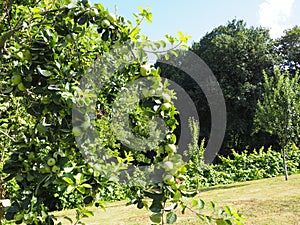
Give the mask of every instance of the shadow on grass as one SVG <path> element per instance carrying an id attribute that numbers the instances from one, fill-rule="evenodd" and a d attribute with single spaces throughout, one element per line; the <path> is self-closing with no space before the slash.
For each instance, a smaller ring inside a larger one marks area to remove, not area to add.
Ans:
<path id="1" fill-rule="evenodd" d="M 214 186 L 206 188 L 201 189 L 199 190 L 201 194 L 201 192 L 206 192 L 214 190 L 230 189 L 233 188 L 241 187 L 249 185 L 250 184 L 246 184 L 245 183 L 241 184 L 232 185 L 228 186 L 230 185 L 226 186 Z"/>

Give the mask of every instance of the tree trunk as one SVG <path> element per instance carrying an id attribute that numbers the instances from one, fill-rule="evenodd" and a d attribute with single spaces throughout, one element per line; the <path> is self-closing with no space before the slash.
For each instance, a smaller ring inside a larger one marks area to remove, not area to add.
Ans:
<path id="1" fill-rule="evenodd" d="M 286 146 L 284 146 L 283 151 L 283 163 L 284 167 L 285 179 L 287 182 L 288 178 L 288 170 L 287 166 L 286 153 Z"/>

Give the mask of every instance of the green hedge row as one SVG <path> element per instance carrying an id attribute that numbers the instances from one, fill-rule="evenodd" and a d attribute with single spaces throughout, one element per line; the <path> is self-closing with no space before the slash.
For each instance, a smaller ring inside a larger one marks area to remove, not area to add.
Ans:
<path id="1" fill-rule="evenodd" d="M 232 150 L 232 154 L 227 157 L 219 157 L 221 161 L 219 164 L 213 165 L 206 165 L 203 163 L 193 161 L 193 156 L 188 165 L 188 181 L 191 187 L 198 188 L 202 186 L 211 186 L 219 184 L 226 184 L 236 182 L 253 180 L 274 177 L 283 174 L 283 162 L 281 153 L 274 150 L 271 147 L 266 150 L 262 147 L 260 150 L 254 150 L 251 154 L 246 150 L 240 154 Z M 288 154 L 288 169 L 290 174 L 296 173 L 300 171 L 300 150 L 295 144 L 289 145 Z"/>

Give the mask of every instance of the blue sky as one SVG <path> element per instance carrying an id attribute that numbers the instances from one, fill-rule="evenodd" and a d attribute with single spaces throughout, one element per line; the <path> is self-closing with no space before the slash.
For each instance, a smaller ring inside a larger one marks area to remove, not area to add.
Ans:
<path id="1" fill-rule="evenodd" d="M 181 31 L 192 36 L 192 41 L 198 41 L 208 32 L 220 25 L 224 25 L 229 21 L 235 18 L 244 20 L 248 26 L 262 26 L 271 28 L 271 36 L 275 38 L 281 36 L 284 29 L 292 27 L 297 24 L 300 24 L 300 1 L 296 0 L 204 0 L 128 0 L 92 0 L 91 3 L 101 3 L 113 13 L 116 4 L 118 9 L 117 14 L 124 16 L 133 21 L 132 13 L 138 12 L 138 6 L 146 7 L 150 5 L 153 16 L 153 24 L 148 24 L 145 22 L 142 26 L 142 33 L 146 35 L 153 40 L 163 39 L 165 34 L 176 35 L 177 31 Z"/>

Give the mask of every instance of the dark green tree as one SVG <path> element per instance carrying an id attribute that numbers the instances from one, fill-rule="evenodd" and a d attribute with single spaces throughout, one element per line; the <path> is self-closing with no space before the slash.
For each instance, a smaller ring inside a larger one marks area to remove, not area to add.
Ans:
<path id="1" fill-rule="evenodd" d="M 269 35 L 269 31 L 260 27 L 246 27 L 246 23 L 241 20 L 233 20 L 226 25 L 219 26 L 203 37 L 199 42 L 195 42 L 190 49 L 202 58 L 214 73 L 222 89 L 225 98 L 227 110 L 227 130 L 224 144 L 224 148 L 233 148 L 240 150 L 252 144 L 250 137 L 254 115 L 258 99 L 260 98 L 262 90 L 263 76 L 261 75 L 263 70 L 272 71 L 273 65 L 277 63 L 278 59 L 274 51 L 274 45 L 272 40 Z M 175 69 L 169 68 L 163 65 L 162 68 L 162 76 L 172 79 L 186 89 L 196 104 L 200 119 L 201 136 L 208 137 L 210 129 L 210 112 L 205 97 L 202 92 L 188 76 Z"/>
<path id="2" fill-rule="evenodd" d="M 282 58 L 283 62 L 282 63 L 282 69 L 290 71 L 293 75 L 300 67 L 300 26 L 296 26 L 292 28 L 285 31 L 285 35 L 280 38 L 277 40 L 276 49 L 278 53 Z"/>

